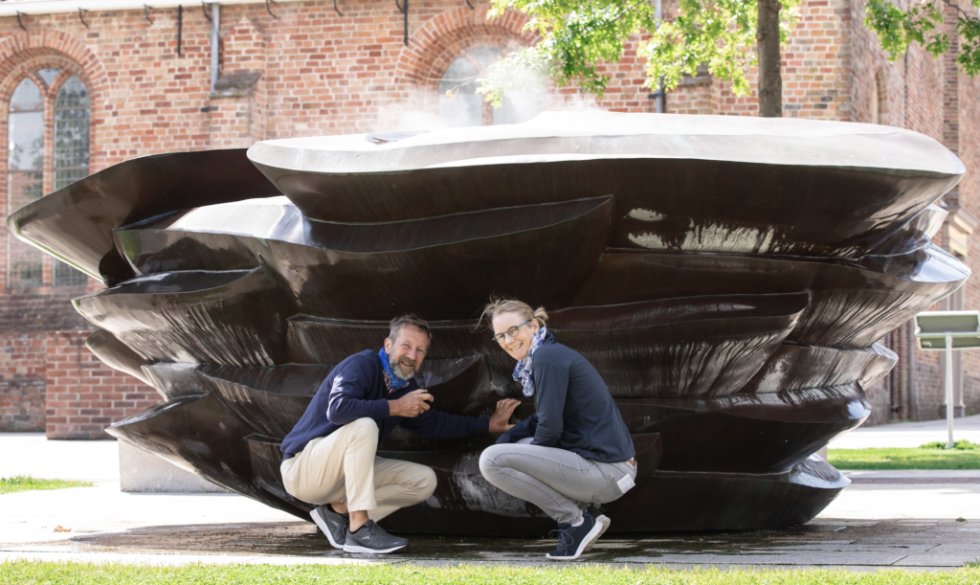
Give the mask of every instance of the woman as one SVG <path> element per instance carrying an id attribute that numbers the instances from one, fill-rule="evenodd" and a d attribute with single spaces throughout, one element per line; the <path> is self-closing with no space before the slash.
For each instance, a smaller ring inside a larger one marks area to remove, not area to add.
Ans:
<path id="1" fill-rule="evenodd" d="M 633 442 L 607 387 L 596 370 L 582 355 L 558 342 L 545 326 L 548 316 L 542 307 L 534 311 L 525 303 L 513 299 L 490 302 L 483 313 L 491 319 L 496 342 L 518 362 L 513 377 L 522 384 L 524 396 L 535 398 L 535 414 L 505 433 L 481 455 L 480 469 L 487 481 L 509 494 L 537 505 L 558 522 L 558 547 L 546 555 L 552 560 L 575 560 L 591 546 L 612 522 L 597 511 L 597 506 L 617 499 L 633 486 L 636 473 Z"/>

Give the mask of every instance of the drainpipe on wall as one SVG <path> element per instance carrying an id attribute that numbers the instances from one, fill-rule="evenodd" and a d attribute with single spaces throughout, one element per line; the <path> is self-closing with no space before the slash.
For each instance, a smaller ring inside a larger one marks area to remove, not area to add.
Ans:
<path id="1" fill-rule="evenodd" d="M 901 389 L 898 383 L 898 372 L 899 368 L 894 368 L 885 376 L 889 398 L 889 411 L 887 417 L 888 423 L 898 417 L 900 405 L 902 404 L 901 397 Z M 885 345 L 894 351 L 897 347 L 897 336 L 895 330 L 886 335 L 885 341 Z"/>
<path id="2" fill-rule="evenodd" d="M 905 329 L 906 335 L 906 376 L 907 384 L 906 388 L 907 392 L 906 397 L 908 401 L 908 418 L 911 420 L 917 420 L 917 405 L 914 378 L 914 372 L 915 350 L 916 344 L 914 331 L 915 327 L 914 321 L 910 320 L 907 324 Z"/>
<path id="3" fill-rule="evenodd" d="M 905 345 L 906 352 L 904 368 L 905 372 L 906 386 L 907 416 L 909 420 L 916 420 L 916 400 L 914 384 L 914 369 L 915 351 L 914 320 L 909 319 L 905 329 Z M 908 119 L 908 107 L 909 89 L 908 78 L 909 74 L 908 49 L 906 49 L 904 57 L 904 72 L 903 81 L 904 85 L 903 106 L 903 127 L 909 130 Z"/>
<path id="4" fill-rule="evenodd" d="M 655 105 L 656 113 L 665 113 L 665 93 L 663 85 L 663 77 L 659 81 L 658 87 L 655 93 L 656 97 Z M 662 0 L 655 0 L 655 20 L 657 29 L 659 29 L 663 16 L 662 11 Z"/>
<path id="5" fill-rule="evenodd" d="M 212 15 L 211 22 L 211 91 L 214 92 L 219 74 L 219 51 L 220 47 L 219 42 L 219 25 L 220 7 L 218 3 L 211 3 L 211 10 Z"/>

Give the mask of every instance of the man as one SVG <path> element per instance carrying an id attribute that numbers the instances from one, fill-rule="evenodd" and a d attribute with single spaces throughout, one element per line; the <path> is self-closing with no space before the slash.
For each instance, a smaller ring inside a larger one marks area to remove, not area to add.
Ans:
<path id="1" fill-rule="evenodd" d="M 407 546 L 408 540 L 387 534 L 376 522 L 397 510 L 427 500 L 436 487 L 436 477 L 432 469 L 419 464 L 376 457 L 378 442 L 400 424 L 426 437 L 446 439 L 505 432 L 512 427 L 508 422 L 519 401 L 507 398 L 498 402 L 496 411 L 489 419 L 447 414 L 429 409 L 434 397 L 418 385 L 415 375 L 426 354 L 431 338 L 427 323 L 412 314 L 391 320 L 389 334 L 380 353 L 366 350 L 349 357 L 335 367 L 321 385 L 304 415 L 282 442 L 283 460 L 280 470 L 286 491 L 300 500 L 317 505 L 310 515 L 335 548 L 358 553 L 389 553 Z"/>

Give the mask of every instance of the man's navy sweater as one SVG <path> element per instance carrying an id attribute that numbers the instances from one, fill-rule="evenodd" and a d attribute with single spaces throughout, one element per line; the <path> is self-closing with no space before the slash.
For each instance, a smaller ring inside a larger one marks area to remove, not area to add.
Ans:
<path id="1" fill-rule="evenodd" d="M 557 342 L 550 330 L 532 358 L 532 372 L 535 388 L 535 413 L 502 435 L 496 443 L 513 443 L 526 437 L 533 437 L 532 444 L 569 450 L 585 458 L 608 463 L 625 461 L 635 456 L 633 443 L 628 430 L 610 392 L 596 369 L 578 352 Z"/>
<path id="2" fill-rule="evenodd" d="M 347 358 L 335 367 L 323 382 L 302 417 L 282 442 L 281 447 L 285 460 L 301 452 L 312 439 L 329 435 L 349 422 L 366 417 L 374 420 L 380 430 L 379 442 L 399 424 L 426 437 L 445 439 L 462 438 L 476 434 L 489 435 L 489 419 L 448 414 L 431 409 L 414 418 L 389 416 L 389 402 L 419 388 L 416 379 L 412 378 L 404 388 L 388 393 L 379 356 L 370 350 L 365 350 Z"/>

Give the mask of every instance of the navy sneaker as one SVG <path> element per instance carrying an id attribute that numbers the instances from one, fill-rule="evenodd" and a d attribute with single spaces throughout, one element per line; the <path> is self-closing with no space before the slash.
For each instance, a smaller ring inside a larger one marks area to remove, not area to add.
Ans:
<path id="1" fill-rule="evenodd" d="M 589 543 L 582 553 L 589 552 L 595 543 L 608 529 L 611 525 L 611 519 L 605 515 L 595 506 L 589 506 L 585 512 L 592 515 L 601 526 L 600 531 L 596 539 Z"/>
<path id="2" fill-rule="evenodd" d="M 408 544 L 409 540 L 391 535 L 373 521 L 369 519 L 362 527 L 355 532 L 347 531 L 343 548 L 345 552 L 352 553 L 385 554 L 401 549 Z"/>
<path id="3" fill-rule="evenodd" d="M 585 551 L 598 537 L 601 532 L 602 526 L 590 513 L 586 512 L 583 515 L 583 522 L 578 528 L 566 523 L 560 523 L 558 529 L 551 532 L 550 536 L 558 540 L 558 547 L 546 555 L 551 560 L 574 560 L 580 557 Z"/>
<path id="4" fill-rule="evenodd" d="M 325 535 L 330 543 L 333 547 L 342 550 L 345 544 L 346 536 L 349 526 L 349 514 L 338 514 L 330 508 L 329 503 L 315 507 L 310 513 L 311 517 L 319 528 Z"/>

